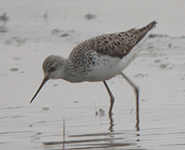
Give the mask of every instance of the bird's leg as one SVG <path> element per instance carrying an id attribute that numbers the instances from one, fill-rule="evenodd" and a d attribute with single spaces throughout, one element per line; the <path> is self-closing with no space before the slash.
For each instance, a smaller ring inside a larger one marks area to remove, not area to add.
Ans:
<path id="1" fill-rule="evenodd" d="M 110 104 L 109 113 L 110 125 L 109 129 L 112 133 L 113 131 L 113 125 L 114 127 L 112 115 L 112 110 L 114 102 L 114 97 L 107 84 L 106 81 L 103 81 L 104 84 L 109 94 L 110 98 Z"/>
<path id="2" fill-rule="evenodd" d="M 107 84 L 106 81 L 103 81 L 104 84 L 109 94 L 110 98 L 110 104 L 109 113 L 109 117 L 113 116 L 112 115 L 112 110 L 114 102 L 114 97 Z"/>
<path id="3" fill-rule="evenodd" d="M 133 87 L 136 95 L 136 128 L 138 132 L 139 130 L 139 89 L 126 75 L 122 73 L 120 73 L 123 77 L 124 78 L 125 78 L 128 83 Z"/>

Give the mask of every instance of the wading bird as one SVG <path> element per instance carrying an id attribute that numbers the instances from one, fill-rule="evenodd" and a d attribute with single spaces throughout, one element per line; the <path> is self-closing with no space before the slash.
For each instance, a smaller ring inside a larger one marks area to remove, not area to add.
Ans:
<path id="1" fill-rule="evenodd" d="M 119 74 L 123 76 L 130 85 L 134 88 L 136 96 L 136 119 L 137 121 L 136 126 L 140 125 L 139 124 L 139 91 L 136 85 L 122 72 L 136 57 L 140 49 L 136 46 L 152 28 L 156 26 L 156 21 L 153 21 L 146 26 L 142 28 L 138 29 L 131 29 L 125 32 L 114 33 L 110 34 L 101 35 L 87 40 L 79 44 L 73 49 L 68 58 L 64 58 L 60 56 L 51 55 L 44 60 L 43 64 L 44 78 L 40 86 L 30 102 L 31 103 L 37 95 L 45 83 L 50 79 L 63 79 L 70 82 L 74 83 L 79 82 L 88 81 L 92 82 L 103 81 L 104 84 L 108 92 L 110 97 L 110 101 L 109 116 L 111 116 L 113 106 L 114 102 L 114 97 L 107 84 L 106 81 Z"/>

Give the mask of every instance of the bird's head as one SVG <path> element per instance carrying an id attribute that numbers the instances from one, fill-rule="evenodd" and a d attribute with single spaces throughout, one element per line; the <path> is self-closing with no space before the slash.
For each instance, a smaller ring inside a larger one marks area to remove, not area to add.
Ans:
<path id="1" fill-rule="evenodd" d="M 30 103 L 32 103 L 32 102 L 39 92 L 46 82 L 50 79 L 57 79 L 61 78 L 62 71 L 63 61 L 64 63 L 63 59 L 64 60 L 62 57 L 58 56 L 50 55 L 52 56 L 48 56 L 44 61 L 42 67 L 43 67 L 44 77 L 43 81 L 42 81 L 40 86 L 35 94 L 31 100 Z"/>
<path id="2" fill-rule="evenodd" d="M 44 74 L 44 78 L 47 78 L 48 80 L 51 79 L 59 79 L 61 76 L 61 71 L 59 70 L 62 70 L 63 62 L 63 61 L 62 57 L 58 56 L 50 55 L 52 56 L 48 56 L 44 61 L 42 66 Z"/>

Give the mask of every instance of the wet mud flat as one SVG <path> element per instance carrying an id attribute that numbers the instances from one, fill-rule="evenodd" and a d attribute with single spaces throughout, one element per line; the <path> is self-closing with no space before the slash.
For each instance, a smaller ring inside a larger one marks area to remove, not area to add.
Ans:
<path id="1" fill-rule="evenodd" d="M 9 58 L 14 62 L 17 62 L 17 69 L 10 66 L 10 68 L 1 72 L 1 83 L 4 85 L 12 85 L 11 87 L 1 90 L 8 94 L 10 90 L 15 98 L 9 95 L 8 99 L 2 97 L 2 103 L 0 108 L 1 112 L 1 142 L 0 144 L 2 149 L 11 149 L 13 146 L 16 149 L 40 149 L 57 150 L 63 148 L 63 119 L 65 119 L 65 149 L 115 149 L 113 150 L 123 149 L 184 149 L 184 139 L 185 129 L 184 125 L 185 103 L 184 105 L 185 91 L 184 83 L 185 73 L 184 74 L 185 66 L 185 41 L 184 37 L 174 37 L 158 35 L 151 35 L 143 46 L 139 55 L 124 72 L 137 84 L 140 89 L 140 130 L 135 129 L 135 96 L 133 90 L 120 75 L 108 81 L 108 83 L 116 99 L 113 111 L 112 124 L 108 115 L 109 103 L 109 97 L 101 82 L 95 83 L 88 83 L 72 84 L 59 80 L 55 80 L 48 83 L 46 87 L 42 90 L 35 103 L 31 105 L 29 104 L 28 95 L 32 96 L 34 87 L 37 87 L 42 77 L 42 72 L 38 73 L 35 83 L 28 81 L 36 73 L 32 73 L 26 68 L 21 60 L 30 56 L 20 57 L 18 52 Z M 27 42 L 19 47 L 20 51 L 26 48 L 30 41 L 28 38 Z M 96 112 L 101 108 L 105 113 L 96 115 Z M 32 88 L 27 87 L 29 90 L 26 94 L 25 83 L 29 84 Z M 18 91 L 13 91 L 17 85 L 19 87 Z M 43 49 L 47 45 L 41 45 Z M 19 91 L 23 91 L 20 96 Z M 1 45 L 7 46 L 5 43 Z M 34 62 L 35 66 L 38 63 Z"/>
<path id="2" fill-rule="evenodd" d="M 182 1 L 175 3 L 171 0 L 160 2 L 146 1 L 142 3 L 135 2 L 133 8 L 133 2 L 127 1 L 115 1 L 113 5 L 111 1 L 82 1 L 82 4 L 77 1 L 43 1 L 29 1 L 28 3 L 16 0 L 16 3 L 8 3 L 8 1 L 1 1 L 0 20 L 0 113 L 0 149 L 4 150 L 8 150 L 12 149 L 17 150 L 33 149 L 38 150 L 61 150 L 64 145 L 66 150 L 72 149 L 119 150 L 125 149 L 128 150 L 164 150 L 185 149 L 185 106 L 184 102 L 185 96 L 185 59 L 184 10 Z M 158 23 L 156 28 L 150 33 L 138 56 L 123 72 L 140 88 L 140 116 L 139 132 L 136 127 L 135 100 L 134 91 L 130 86 L 121 76 L 117 76 L 107 82 L 115 97 L 115 101 L 112 118 L 108 117 L 108 111 L 110 102 L 108 94 L 102 82 L 73 84 L 60 80 L 53 80 L 48 82 L 39 94 L 34 103 L 30 105 L 29 102 L 35 91 L 43 78 L 43 74 L 41 66 L 44 59 L 51 54 L 59 55 L 67 57 L 74 46 L 86 39 L 102 34 L 124 31 L 134 27 L 138 28 L 156 19 Z M 65 118 L 65 137 L 64 134 L 63 121 Z"/>

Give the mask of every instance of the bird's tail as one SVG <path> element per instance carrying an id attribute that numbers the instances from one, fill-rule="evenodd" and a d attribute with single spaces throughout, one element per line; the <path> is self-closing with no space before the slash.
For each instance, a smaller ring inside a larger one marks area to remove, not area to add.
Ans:
<path id="1" fill-rule="evenodd" d="M 148 32 L 149 31 L 155 27 L 157 23 L 158 22 L 154 21 L 150 23 L 144 27 L 143 27 L 139 29 L 132 29 L 128 31 L 133 33 L 131 34 L 133 34 L 137 35 L 138 39 L 137 37 L 137 41 L 134 46 L 133 44 L 134 47 L 139 41 L 140 43 L 141 38 L 142 40 L 143 38 Z"/>
<path id="2" fill-rule="evenodd" d="M 147 32 L 155 27 L 157 23 L 158 22 L 154 21 L 150 23 L 146 26 L 140 29 L 138 29 L 138 33 L 139 32 L 143 33 L 141 32 Z"/>

